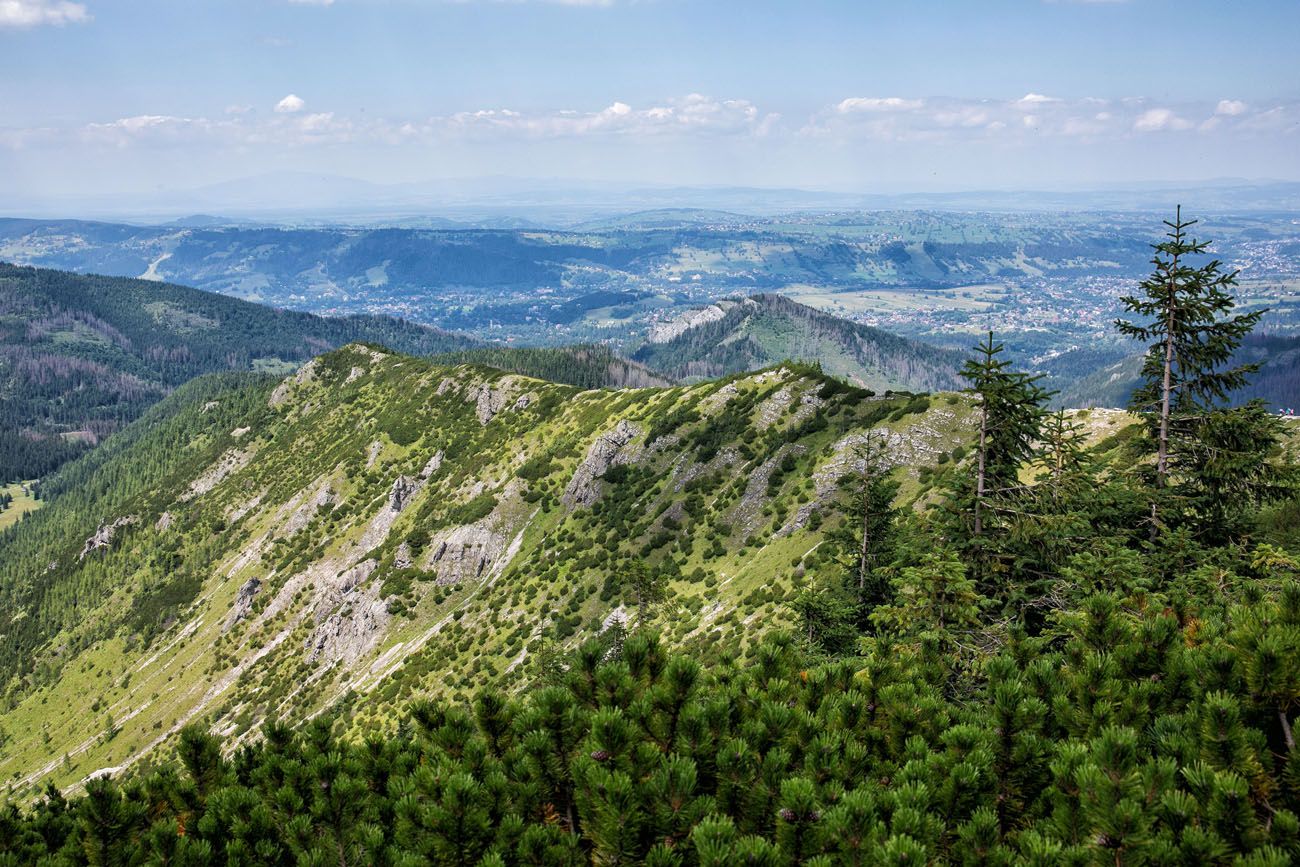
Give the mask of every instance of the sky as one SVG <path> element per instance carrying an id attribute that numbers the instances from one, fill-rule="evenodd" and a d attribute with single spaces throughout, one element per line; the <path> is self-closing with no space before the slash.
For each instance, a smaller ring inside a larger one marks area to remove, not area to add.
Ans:
<path id="1" fill-rule="evenodd" d="M 1088 188 L 1229 177 L 1300 180 L 1300 8 L 1296 0 L 1092 0 L 947 0 L 791 0 L 42 0 L 0 0 L 0 198 L 28 201 L 185 190 L 268 173 L 315 172 L 386 184 L 488 176 L 702 186 L 725 185 L 873 192 Z"/>

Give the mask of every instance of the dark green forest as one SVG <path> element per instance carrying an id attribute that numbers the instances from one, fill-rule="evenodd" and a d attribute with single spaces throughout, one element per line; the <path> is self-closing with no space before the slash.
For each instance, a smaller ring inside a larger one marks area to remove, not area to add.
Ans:
<path id="1" fill-rule="evenodd" d="M 567 652 L 555 647 L 530 659 L 526 686 L 513 694 L 484 687 L 463 701 L 414 701 L 394 732 L 344 737 L 357 696 L 298 731 L 272 722 L 259 740 L 232 748 L 199 726 L 184 730 L 173 757 L 66 796 L 52 788 L 37 802 L 0 808 L 0 864 L 164 864 L 731 865 L 1288 865 L 1300 858 L 1300 759 L 1293 729 L 1300 706 L 1300 477 L 1286 450 L 1287 432 L 1260 402 L 1234 406 L 1227 399 L 1255 370 L 1232 360 L 1259 317 L 1233 310 L 1232 281 L 1177 217 L 1117 328 L 1148 346 L 1131 408 L 1142 421 L 1114 441 L 1087 448 L 1069 416 L 1054 412 L 1040 378 L 1014 369 L 992 333 L 977 345 L 960 373 L 977 402 L 978 440 L 915 510 L 897 510 L 883 442 L 864 445 L 827 542 L 795 564 L 809 579 L 789 612 L 796 627 L 741 654 L 721 645 L 675 654 L 637 620 Z M 647 609 L 663 601 L 655 574 L 633 568 L 613 576 Z"/>
<path id="2" fill-rule="evenodd" d="M 586 389 L 665 386 L 670 381 L 640 364 L 621 357 L 609 347 L 601 344 L 583 344 L 563 347 L 486 347 L 439 354 L 430 359 L 437 364 L 479 364 L 533 377 Z"/>
<path id="3" fill-rule="evenodd" d="M 351 341 L 370 341 L 415 355 L 471 348 L 478 341 L 384 316 L 326 317 L 275 309 L 184 286 L 133 279 L 81 275 L 0 263 L 0 480 L 36 479 L 45 475 L 135 418 L 175 387 L 203 373 L 260 369 L 283 373 L 287 367 Z"/>
<path id="4" fill-rule="evenodd" d="M 944 390 L 958 386 L 955 372 L 961 361 L 961 353 L 910 340 L 882 330 L 835 317 L 776 294 L 762 294 L 730 303 L 722 317 L 693 327 L 665 342 L 645 343 L 631 355 L 633 359 L 676 378 L 712 378 L 764 367 L 787 359 L 821 362 L 828 372 L 866 382 L 882 391 L 889 387 L 920 391 Z"/>

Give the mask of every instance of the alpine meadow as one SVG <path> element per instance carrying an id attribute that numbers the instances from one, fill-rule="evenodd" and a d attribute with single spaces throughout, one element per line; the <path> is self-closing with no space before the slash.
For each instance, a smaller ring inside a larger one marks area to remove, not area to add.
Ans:
<path id="1" fill-rule="evenodd" d="M 0 867 L 267 865 L 521 867 L 1056 867 L 1286 867 L 1300 862 L 1300 319 L 1300 8 L 1272 0 L 868 4 L 838 0 L 519 2 L 8 0 L 0 10 L 0 304 Z"/>

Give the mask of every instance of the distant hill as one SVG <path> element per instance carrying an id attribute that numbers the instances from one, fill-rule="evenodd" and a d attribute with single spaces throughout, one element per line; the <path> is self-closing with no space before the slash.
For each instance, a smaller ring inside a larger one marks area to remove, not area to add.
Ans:
<path id="1" fill-rule="evenodd" d="M 721 301 L 656 326 L 632 359 L 676 380 L 710 378 L 764 367 L 787 359 L 818 362 L 828 374 L 843 377 L 861 386 L 875 390 L 933 391 L 961 387 L 956 374 L 964 356 L 961 352 L 935 347 L 827 314 L 779 295 L 763 294 L 743 299 Z"/>
<path id="2" fill-rule="evenodd" d="M 1260 369 L 1252 375 L 1249 385 L 1231 396 L 1234 402 L 1243 402 L 1256 398 L 1263 399 L 1273 407 L 1283 409 L 1300 409 L 1300 336 L 1254 334 L 1247 337 L 1234 359 L 1235 364 L 1260 363 Z M 1069 407 L 1124 407 L 1139 382 L 1141 366 L 1141 354 L 1133 354 L 1114 361 L 1076 378 L 1065 375 L 1055 402 L 1059 405 Z"/>
<path id="3" fill-rule="evenodd" d="M 83 275 L 0 263 L 0 480 L 40 477 L 139 415 L 175 387 L 201 374 L 224 370 L 259 370 L 278 373 L 323 352 L 353 341 L 376 342 L 407 353 L 430 354 L 483 345 L 474 339 L 384 316 L 327 317 L 279 310 L 192 288 L 154 281 Z"/>

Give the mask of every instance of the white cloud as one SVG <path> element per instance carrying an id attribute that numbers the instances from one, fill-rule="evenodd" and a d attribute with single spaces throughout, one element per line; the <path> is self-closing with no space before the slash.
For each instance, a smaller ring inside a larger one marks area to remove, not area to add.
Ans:
<path id="1" fill-rule="evenodd" d="M 1191 124 L 1176 114 L 1173 110 L 1166 108 L 1153 108 L 1143 112 L 1134 120 L 1133 127 L 1138 132 L 1150 132 L 1187 129 Z"/>
<path id="2" fill-rule="evenodd" d="M 82 23 L 92 20 L 84 4 L 62 0 L 0 0 L 0 28 L 26 28 L 44 25 L 60 26 L 71 23 Z"/>
<path id="3" fill-rule="evenodd" d="M 292 93 L 290 93 L 277 103 L 274 110 L 278 113 L 293 113 L 300 112 L 307 105 L 303 99 Z"/>
<path id="4" fill-rule="evenodd" d="M 1032 92 L 1031 91 L 1017 101 L 1019 105 L 1027 107 L 1040 105 L 1050 103 L 1060 102 L 1060 99 Z"/>
<path id="5" fill-rule="evenodd" d="M 917 110 L 925 104 L 919 99 L 907 99 L 896 97 L 851 97 L 843 100 L 836 105 L 836 111 L 842 114 L 858 112 L 902 111 Z"/>
<path id="6" fill-rule="evenodd" d="M 588 112 L 564 110 L 551 113 L 525 114 L 507 109 L 486 109 L 458 113 L 443 119 L 434 119 L 432 127 L 451 133 L 479 135 L 494 134 L 512 134 L 535 138 L 552 138 L 598 134 L 642 135 L 660 135 L 689 132 L 766 134 L 775 122 L 776 115 L 764 114 L 748 100 L 718 100 L 702 94 L 691 94 L 640 110 L 619 100 L 598 111 Z"/>
<path id="7" fill-rule="evenodd" d="M 146 114 L 77 126 L 0 129 L 0 148 L 25 149 L 59 144 L 110 147 L 218 146 L 224 148 L 292 148 L 336 144 L 402 146 L 499 145 L 617 139 L 633 148 L 638 141 L 680 144 L 694 142 L 718 155 L 743 142 L 768 141 L 791 147 L 814 139 L 834 146 L 889 145 L 1039 147 L 1050 141 L 1081 142 L 1100 147 L 1185 129 L 1226 142 L 1273 137 L 1300 138 L 1300 99 L 1267 108 L 1246 107 L 1238 114 L 1224 113 L 1217 100 L 1159 105 L 1142 96 L 1105 101 L 1094 98 L 1033 101 L 1031 110 L 1021 98 L 988 99 L 952 98 L 850 97 L 789 121 L 749 100 L 692 93 L 644 104 L 614 99 L 603 107 L 524 112 L 503 106 L 478 108 L 445 115 L 380 117 L 309 111 L 305 99 L 289 93 L 270 113 L 236 103 L 209 118 Z"/>
<path id="8" fill-rule="evenodd" d="M 1215 115 L 1232 116 L 1237 116 L 1243 114 L 1247 111 L 1247 105 L 1244 101 L 1237 100 L 1223 99 L 1218 102 L 1215 111 Z"/>

